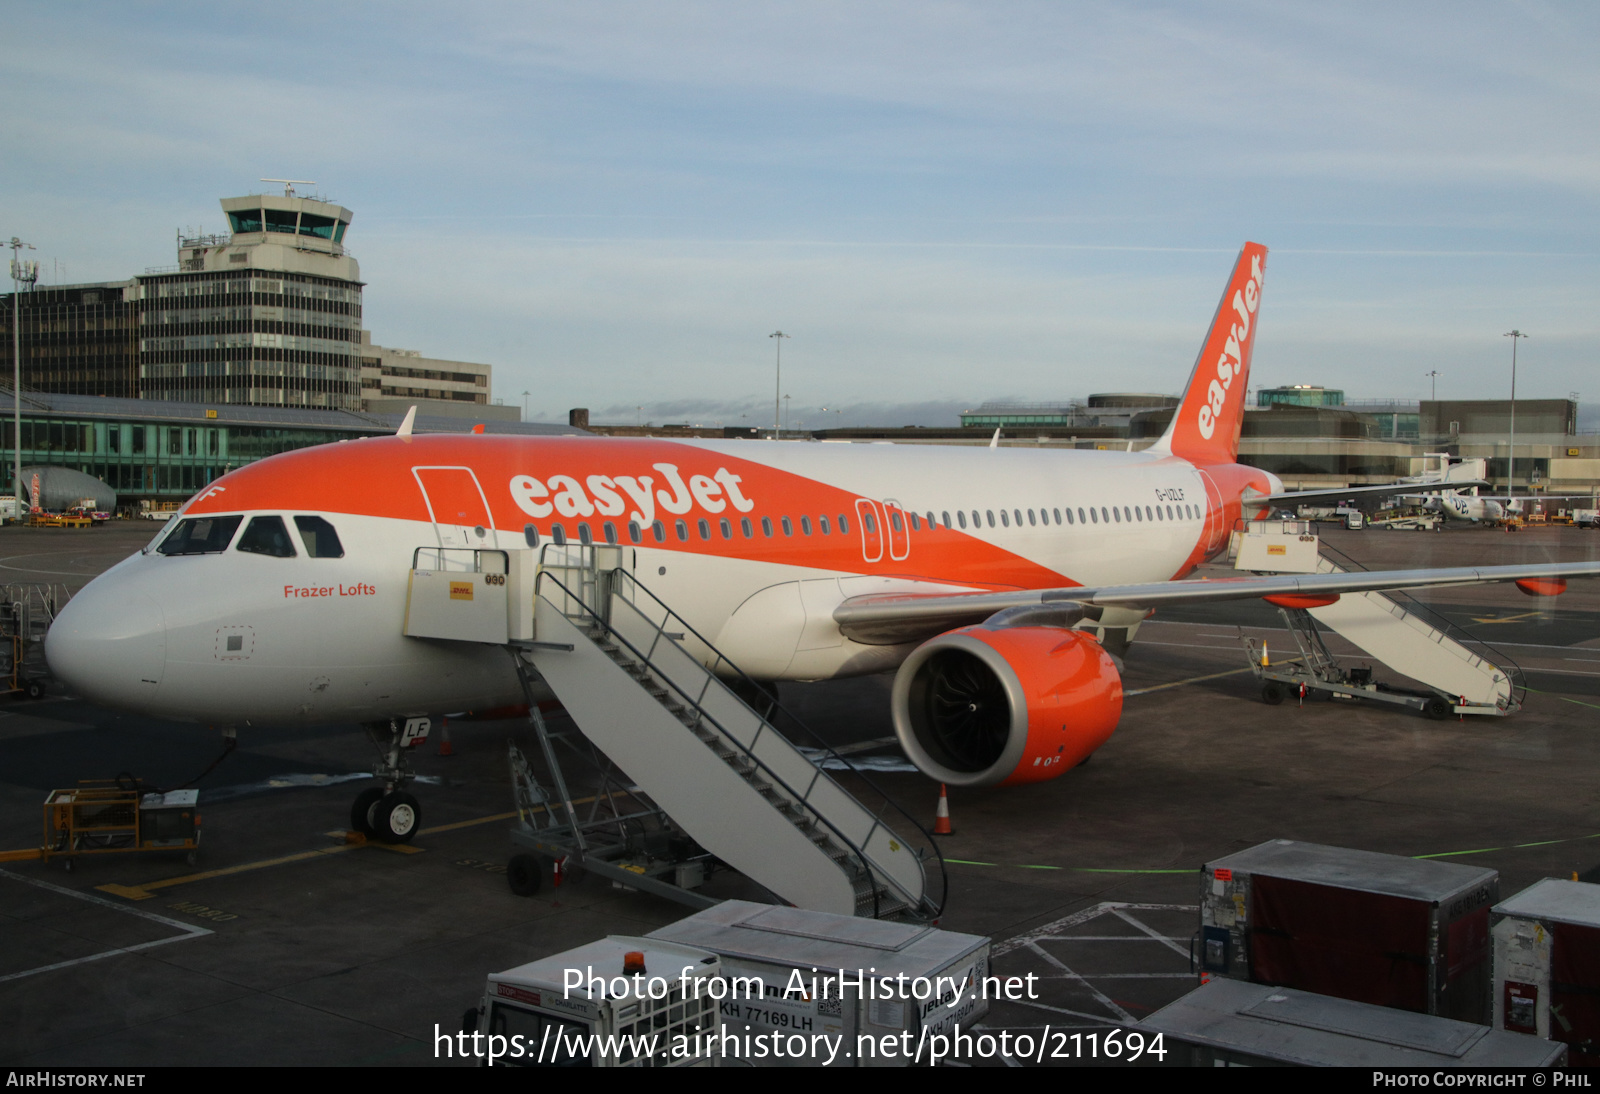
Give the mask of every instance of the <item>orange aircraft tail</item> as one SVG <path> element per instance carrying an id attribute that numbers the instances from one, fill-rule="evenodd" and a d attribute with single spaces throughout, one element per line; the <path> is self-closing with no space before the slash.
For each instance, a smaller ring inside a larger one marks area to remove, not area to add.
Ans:
<path id="1" fill-rule="evenodd" d="M 1241 251 L 1210 328 L 1180 404 L 1166 432 L 1151 450 L 1171 453 L 1196 463 L 1236 463 L 1267 250 L 1262 244 L 1246 243 Z"/>

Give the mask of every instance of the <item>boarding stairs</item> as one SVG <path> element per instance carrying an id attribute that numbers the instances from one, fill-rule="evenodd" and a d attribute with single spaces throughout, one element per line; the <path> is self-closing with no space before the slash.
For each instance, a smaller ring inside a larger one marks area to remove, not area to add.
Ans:
<path id="1" fill-rule="evenodd" d="M 507 556 L 508 580 L 484 588 L 507 590 L 506 634 L 500 638 L 551 689 L 586 738 L 625 773 L 672 822 L 705 850 L 790 904 L 810 909 L 875 918 L 929 921 L 941 914 L 947 888 L 943 862 L 930 836 L 857 771 L 871 809 L 821 767 L 823 761 L 847 762 L 825 746 L 804 754 L 773 724 L 781 718 L 791 733 L 809 731 L 621 565 L 621 548 L 547 545 L 527 552 L 479 552 Z M 407 634 L 430 636 L 427 611 L 414 620 L 408 610 Z M 413 591 L 429 582 L 413 573 Z"/>
<path id="2" fill-rule="evenodd" d="M 1312 617 L 1396 672 L 1432 687 L 1458 706 L 1484 712 L 1511 713 L 1521 707 L 1516 666 L 1503 667 L 1470 650 L 1448 632 L 1455 629 L 1436 616 L 1432 622 L 1424 616 L 1434 616 L 1411 598 L 1405 607 L 1393 596 L 1373 591 L 1343 594 L 1336 603 L 1307 610 Z M 1318 573 L 1345 573 L 1357 566 L 1339 564 L 1325 554 L 1319 558 Z"/>
<path id="3" fill-rule="evenodd" d="M 1520 709 L 1524 692 L 1520 671 L 1508 657 L 1493 650 L 1499 664 L 1473 651 L 1454 635 L 1481 645 L 1427 607 L 1402 593 L 1344 592 L 1335 603 L 1307 609 L 1285 609 L 1286 617 L 1303 611 L 1310 619 L 1340 635 L 1375 660 L 1396 672 L 1428 686 L 1449 702 L 1454 713 L 1508 714 Z M 1308 522 L 1256 522 L 1240 530 L 1241 538 L 1236 539 L 1236 568 L 1264 572 L 1342 573 L 1365 569 L 1352 559 L 1323 544 L 1309 530 Z M 1293 617 L 1288 619 L 1304 658 L 1333 660 L 1313 628 L 1309 645 Z"/>

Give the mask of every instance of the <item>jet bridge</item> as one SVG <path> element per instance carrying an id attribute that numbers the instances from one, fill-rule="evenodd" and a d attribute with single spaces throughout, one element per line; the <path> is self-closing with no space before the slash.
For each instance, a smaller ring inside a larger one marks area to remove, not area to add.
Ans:
<path id="1" fill-rule="evenodd" d="M 637 784 L 632 796 L 646 798 L 703 849 L 796 907 L 883 919 L 932 920 L 942 912 L 947 885 L 937 848 L 918 824 L 819 739 L 804 753 L 773 724 L 781 717 L 791 733 L 814 736 L 624 567 L 624 547 L 546 545 L 538 550 L 419 549 L 412 570 L 404 633 L 410 636 L 508 646 L 523 672 L 548 684 L 587 739 Z M 581 859 L 587 840 L 564 784 L 545 801 L 552 824 L 564 823 Z M 867 805 L 822 768 L 823 761 L 839 761 L 870 797 Z"/>
<path id="2" fill-rule="evenodd" d="M 1394 671 L 1426 685 L 1434 694 L 1412 704 L 1438 717 L 1449 713 L 1503 715 L 1521 709 L 1520 672 L 1508 658 L 1496 653 L 1503 666 L 1470 649 L 1449 632 L 1462 633 L 1432 611 L 1401 593 L 1346 592 L 1328 603 L 1278 604 L 1301 652 L 1300 668 L 1293 670 L 1310 689 L 1342 694 L 1375 691 L 1369 674 L 1341 670 L 1317 635 L 1317 624 L 1330 629 Z M 1335 573 L 1363 568 L 1343 555 L 1337 561 L 1327 556 L 1309 521 L 1251 521 L 1235 532 L 1233 551 L 1236 569 L 1267 573 Z M 1260 667 L 1261 651 L 1251 649 L 1252 664 Z"/>

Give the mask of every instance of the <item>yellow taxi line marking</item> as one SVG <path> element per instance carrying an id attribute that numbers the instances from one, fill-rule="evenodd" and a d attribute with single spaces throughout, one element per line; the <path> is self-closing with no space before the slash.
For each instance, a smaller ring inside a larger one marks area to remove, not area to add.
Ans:
<path id="1" fill-rule="evenodd" d="M 427 850 L 407 844 L 390 844 L 362 839 L 332 847 L 304 852 L 131 886 L 110 883 L 98 886 L 98 890 L 133 900 L 148 899 L 156 895 L 156 891 L 173 886 L 316 858 L 320 856 L 340 853 L 364 846 L 376 847 L 402 854 L 416 854 Z M 518 814 L 514 811 L 420 829 L 418 835 L 437 834 L 515 818 Z M 347 840 L 351 834 L 342 829 L 327 834 Z M 572 805 L 589 804 L 595 800 L 594 796 L 573 800 Z"/>
<path id="2" fill-rule="evenodd" d="M 321 856 L 336 854 L 353 849 L 360 844 L 345 844 L 340 846 L 303 852 L 285 856 L 145 883 L 137 886 L 126 886 L 111 884 L 96 886 L 98 890 L 137 900 L 147 899 L 156 895 L 156 891 L 167 887 L 311 859 Z"/>
<path id="3" fill-rule="evenodd" d="M 518 816 L 517 811 L 511 811 L 474 819 L 430 827 L 419 830 L 418 835 L 427 835 L 456 830 L 483 824 L 512 819 Z M 572 803 L 576 804 L 587 804 L 595 799 L 591 797 Z"/>

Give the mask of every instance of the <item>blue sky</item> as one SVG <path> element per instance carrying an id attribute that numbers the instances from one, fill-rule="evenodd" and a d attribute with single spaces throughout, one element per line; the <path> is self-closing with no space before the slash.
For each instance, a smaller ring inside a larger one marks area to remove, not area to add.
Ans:
<path id="1" fill-rule="evenodd" d="M 957 409 L 1004 396 L 1043 400 L 1107 391 L 1174 391 L 1184 382 L 1238 246 L 1249 238 L 1271 247 L 1253 384 L 1320 383 L 1368 398 L 1425 398 L 1435 368 L 1441 397 L 1503 397 L 1509 386 L 1509 329 L 1520 327 L 1518 396 L 1600 396 L 1593 374 L 1599 348 L 1600 8 L 1581 4 L 1011 4 L 817 2 L 802 4 L 7 4 L 0 11 L 10 93 L 0 133 L 0 234 L 36 243 L 45 276 L 67 282 L 120 278 L 172 260 L 175 227 L 223 230 L 218 198 L 262 189 L 261 176 L 305 178 L 356 213 L 347 241 L 367 280 L 365 323 L 382 344 L 495 365 L 495 395 L 548 417 L 588 405 L 600 420 L 771 422 L 774 329 L 782 328 L 791 422 L 953 422 Z"/>

